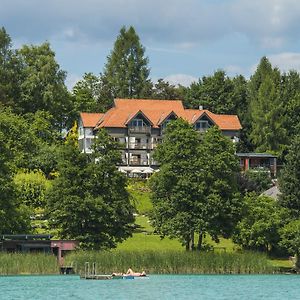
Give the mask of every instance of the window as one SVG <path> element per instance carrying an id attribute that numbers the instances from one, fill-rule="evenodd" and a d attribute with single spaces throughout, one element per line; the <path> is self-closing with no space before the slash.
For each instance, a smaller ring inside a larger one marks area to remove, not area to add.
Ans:
<path id="1" fill-rule="evenodd" d="M 84 129 L 81 125 L 79 128 L 79 135 L 84 135 Z"/>
<path id="2" fill-rule="evenodd" d="M 131 126 L 136 127 L 141 127 L 146 126 L 146 125 L 143 119 L 133 119 L 130 124 Z"/>
<path id="3" fill-rule="evenodd" d="M 200 120 L 202 121 L 197 121 L 195 124 L 195 129 L 199 131 L 205 131 L 210 127 L 209 122 L 205 120 Z"/>

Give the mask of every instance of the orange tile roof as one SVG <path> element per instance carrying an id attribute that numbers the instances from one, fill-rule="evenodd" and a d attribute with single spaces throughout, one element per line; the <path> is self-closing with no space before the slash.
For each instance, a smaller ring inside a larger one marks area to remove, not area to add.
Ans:
<path id="1" fill-rule="evenodd" d="M 109 109 L 105 114 L 101 114 L 81 113 L 81 118 L 84 118 L 83 122 L 85 127 L 90 127 L 85 123 L 98 128 L 105 127 L 125 127 L 132 118 L 139 112 L 143 113 L 152 123 L 154 128 L 158 128 L 159 126 L 172 112 L 186 120 L 193 125 L 204 113 L 222 130 L 241 130 L 241 125 L 237 116 L 235 115 L 220 115 L 212 113 L 207 110 L 185 109 L 184 108 L 181 100 L 161 100 L 139 99 L 115 99 L 113 108 Z"/>
<path id="2" fill-rule="evenodd" d="M 95 127 L 97 124 L 99 120 L 104 114 L 102 113 L 87 113 L 83 112 L 79 114 L 82 120 L 84 128 L 85 127 Z"/>
<path id="3" fill-rule="evenodd" d="M 220 129 L 225 130 L 239 130 L 242 128 L 239 120 L 237 115 L 233 115 L 215 114 L 207 110 L 186 109 L 185 112 L 187 121 L 188 121 L 193 124 L 194 123 L 204 114 L 205 114 L 209 117 L 208 118 L 212 120 L 212 122 L 216 124 Z"/>

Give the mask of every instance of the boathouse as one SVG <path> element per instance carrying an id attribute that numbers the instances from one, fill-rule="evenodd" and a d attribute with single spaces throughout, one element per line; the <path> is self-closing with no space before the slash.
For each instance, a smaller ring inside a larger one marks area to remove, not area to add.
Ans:
<path id="1" fill-rule="evenodd" d="M 52 236 L 49 234 L 19 234 L 17 235 L 0 235 L 0 251 L 4 252 L 8 252 L 33 253 L 53 253 L 57 258 L 60 264 L 63 265 L 64 260 L 64 256 L 71 251 L 75 250 L 79 244 L 76 240 L 51 240 Z"/>

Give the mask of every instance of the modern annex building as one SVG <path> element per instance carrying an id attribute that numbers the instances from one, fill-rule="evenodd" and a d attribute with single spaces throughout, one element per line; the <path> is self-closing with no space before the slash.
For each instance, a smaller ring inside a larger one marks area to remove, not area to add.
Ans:
<path id="1" fill-rule="evenodd" d="M 128 173 L 129 175 L 138 174 L 148 174 L 153 172 L 158 168 L 158 164 L 152 159 L 152 153 L 156 146 L 160 143 L 163 138 L 164 130 L 166 126 L 170 121 L 180 117 L 188 121 L 199 132 L 205 132 L 210 126 L 218 126 L 222 131 L 224 135 L 229 137 L 234 141 L 238 141 L 239 131 L 241 127 L 240 121 L 236 115 L 222 115 L 216 114 L 204 109 L 185 109 L 181 100 L 156 100 L 134 99 L 115 99 L 114 106 L 105 113 L 81 113 L 79 121 L 79 145 L 82 152 L 91 153 L 91 146 L 99 128 L 105 128 L 112 137 L 123 145 L 122 154 L 122 163 L 119 167 L 120 171 Z"/>

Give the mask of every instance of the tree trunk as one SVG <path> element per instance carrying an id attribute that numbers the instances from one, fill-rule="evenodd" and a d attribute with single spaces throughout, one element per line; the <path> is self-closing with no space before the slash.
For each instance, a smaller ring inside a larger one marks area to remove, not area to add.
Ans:
<path id="1" fill-rule="evenodd" d="M 190 234 L 186 239 L 186 251 L 190 251 L 195 249 L 194 240 L 194 231 L 192 230 Z"/>
<path id="2" fill-rule="evenodd" d="M 190 250 L 194 251 L 195 250 L 194 235 L 194 231 L 191 231 L 191 241 Z"/>
<path id="3" fill-rule="evenodd" d="M 190 243 L 191 241 L 189 236 L 188 238 L 187 236 L 185 245 L 186 251 L 189 251 L 190 249 Z"/>
<path id="4" fill-rule="evenodd" d="M 203 234 L 200 230 L 199 235 L 197 246 L 197 250 L 200 251 L 202 247 L 203 238 Z"/>

